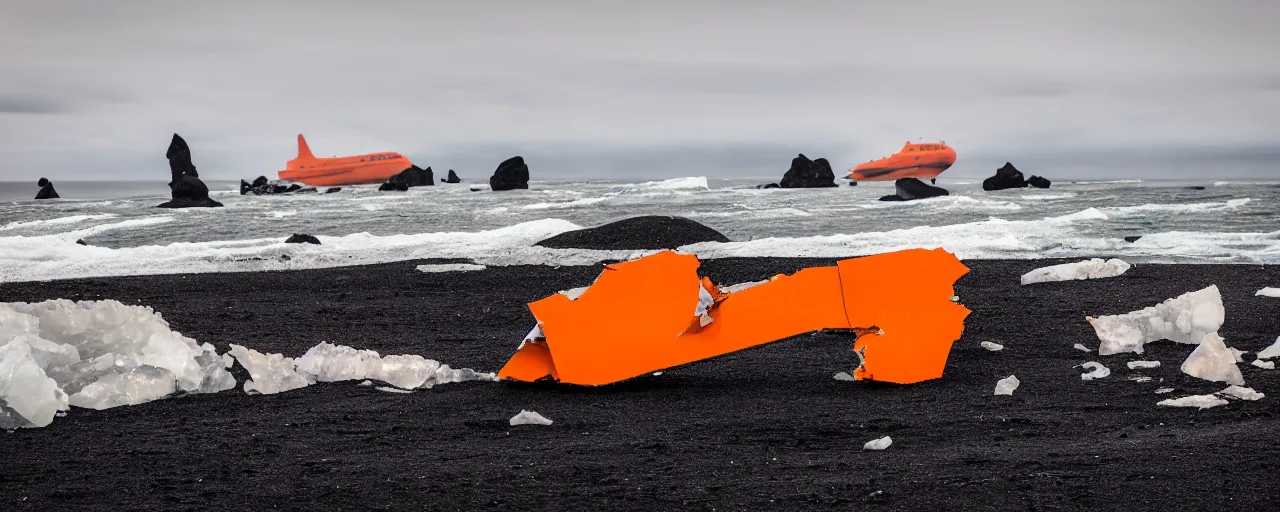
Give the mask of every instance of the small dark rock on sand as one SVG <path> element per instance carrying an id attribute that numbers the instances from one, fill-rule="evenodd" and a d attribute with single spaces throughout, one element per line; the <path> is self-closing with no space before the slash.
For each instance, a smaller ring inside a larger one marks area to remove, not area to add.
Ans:
<path id="1" fill-rule="evenodd" d="M 596 227 L 563 233 L 541 241 L 535 245 L 551 248 L 571 248 L 601 250 L 636 250 L 673 249 L 686 245 L 702 242 L 729 242 L 730 240 L 716 230 L 686 218 L 670 216 L 642 216 L 630 218 Z"/>
<path id="2" fill-rule="evenodd" d="M 294 234 L 284 241 L 287 243 L 300 243 L 321 244 L 321 242 L 315 237 L 311 235 L 307 234 Z"/>

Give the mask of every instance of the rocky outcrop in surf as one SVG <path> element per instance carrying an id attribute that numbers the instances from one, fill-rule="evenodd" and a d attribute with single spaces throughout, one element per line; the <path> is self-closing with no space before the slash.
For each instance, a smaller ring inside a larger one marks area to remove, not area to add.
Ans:
<path id="1" fill-rule="evenodd" d="M 448 172 L 447 178 L 443 178 L 440 180 L 444 183 L 454 184 L 462 182 L 461 181 L 457 174 L 451 168 Z"/>
<path id="2" fill-rule="evenodd" d="M 491 190 L 500 191 L 519 189 L 528 189 L 528 182 L 530 177 L 529 169 L 524 160 L 521 156 L 515 156 L 501 163 L 489 181 Z"/>
<path id="3" fill-rule="evenodd" d="M 791 166 L 778 184 L 782 188 L 813 188 L 836 187 L 834 172 L 826 158 L 820 158 L 816 160 L 811 160 L 802 154 L 792 160 Z"/>
<path id="4" fill-rule="evenodd" d="M 670 216 L 642 216 L 626 219 L 592 228 L 566 232 L 538 242 L 536 245 L 551 248 L 569 248 L 599 250 L 644 250 L 673 249 L 690 244 L 704 242 L 729 242 L 730 240 L 716 230 L 686 218 Z"/>
<path id="5" fill-rule="evenodd" d="M 307 187 L 294 183 L 281 182 L 277 181 L 273 182 L 268 180 L 265 176 L 260 176 L 251 183 L 241 180 L 240 189 L 241 194 L 245 195 L 251 192 L 256 195 L 265 195 L 295 193 L 315 193 L 319 191 L 314 187 Z"/>
<path id="6" fill-rule="evenodd" d="M 412 187 L 421 186 L 435 186 L 433 170 L 429 167 L 425 169 L 420 168 L 415 165 L 411 165 L 411 167 L 406 169 L 390 178 L 378 188 L 381 191 L 405 191 Z"/>
<path id="7" fill-rule="evenodd" d="M 983 189 L 986 191 L 993 191 L 1014 188 L 1024 188 L 1029 186 L 1037 188 L 1049 188 L 1052 182 L 1042 177 L 1033 175 L 1028 179 L 1024 178 L 1024 174 L 1015 168 L 1010 162 L 1007 162 L 997 170 L 995 175 L 983 181 Z"/>
<path id="8" fill-rule="evenodd" d="M 56 199 L 60 197 L 54 188 L 52 182 L 46 178 L 43 177 L 39 179 L 37 184 L 40 188 L 35 198 L 36 200 L 51 199 Z"/>
<path id="9" fill-rule="evenodd" d="M 185 140 L 175 133 L 166 154 L 171 170 L 171 180 L 168 184 L 171 189 L 171 200 L 157 206 L 163 208 L 212 207 L 222 207 L 222 204 L 209 198 L 207 186 L 199 179 L 198 174 L 192 160 L 190 150 Z"/>
<path id="10" fill-rule="evenodd" d="M 932 186 L 921 181 L 915 178 L 905 178 L 896 180 L 895 185 L 896 195 L 884 196 L 879 199 L 881 201 L 906 201 L 936 197 L 945 196 L 949 195 L 949 191 L 940 187 Z"/>
<path id="11" fill-rule="evenodd" d="M 299 243 L 322 244 L 316 237 L 308 234 L 296 234 L 296 233 L 291 236 L 285 240 L 285 243 Z"/>

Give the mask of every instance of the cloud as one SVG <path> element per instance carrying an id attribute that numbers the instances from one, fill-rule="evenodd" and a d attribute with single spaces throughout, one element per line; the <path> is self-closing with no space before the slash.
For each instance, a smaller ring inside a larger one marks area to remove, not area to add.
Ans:
<path id="1" fill-rule="evenodd" d="M 0 93 L 0 114 L 53 114 L 66 112 L 68 105 L 52 98 L 30 95 L 4 94 Z"/>

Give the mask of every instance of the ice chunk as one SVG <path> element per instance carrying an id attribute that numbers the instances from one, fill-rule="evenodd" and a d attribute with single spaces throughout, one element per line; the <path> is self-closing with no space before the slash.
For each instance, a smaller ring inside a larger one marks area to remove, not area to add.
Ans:
<path id="1" fill-rule="evenodd" d="M 471 271 L 478 271 L 485 270 L 487 267 L 483 265 L 459 263 L 457 264 L 425 264 L 416 266 L 416 270 L 426 273 L 464 272 Z"/>
<path id="2" fill-rule="evenodd" d="M 576 300 L 584 292 L 589 288 L 587 287 L 580 287 L 557 292 L 564 295 L 571 300 Z"/>
<path id="3" fill-rule="evenodd" d="M 1152 377 L 1147 376 L 1136 375 L 1128 377 L 1128 379 L 1135 382 L 1142 383 L 1148 382 L 1152 380 Z"/>
<path id="4" fill-rule="evenodd" d="M 768 279 L 759 281 L 748 282 L 725 286 L 719 289 L 724 293 L 735 293 L 758 285 L 767 283 Z"/>
<path id="5" fill-rule="evenodd" d="M 1092 370 L 1081 375 L 1082 380 L 1088 381 L 1089 380 L 1104 378 L 1110 375 L 1110 370 L 1099 362 L 1091 362 L 1082 363 L 1081 367 Z"/>
<path id="6" fill-rule="evenodd" d="M 1280 298 L 1280 288 L 1270 287 L 1266 287 L 1261 289 L 1256 292 L 1255 296 L 1274 297 Z"/>
<path id="7" fill-rule="evenodd" d="M 1223 339 L 1215 333 L 1207 334 L 1201 343 L 1189 356 L 1180 367 L 1183 372 L 1194 377 L 1216 382 L 1222 382 L 1242 386 L 1245 382 L 1239 369 L 1236 365 L 1236 360 L 1234 355 L 1226 346 Z"/>
<path id="8" fill-rule="evenodd" d="M 1081 351 L 1086 352 L 1092 352 L 1092 349 L 1091 349 L 1080 343 L 1076 343 L 1073 347 L 1074 348 Z"/>
<path id="9" fill-rule="evenodd" d="M 369 386 L 374 386 L 374 383 L 370 380 L 364 380 L 357 385 L 362 386 L 368 387 Z"/>
<path id="10" fill-rule="evenodd" d="M 15 336 L 0 345 L 0 428 L 9 429 L 28 426 L 43 427 L 50 424 L 58 411 L 67 409 L 68 399 L 53 379 L 48 377 L 33 356 L 31 347 L 23 336 Z"/>
<path id="11" fill-rule="evenodd" d="M 1217 393 L 1230 396 L 1244 400 L 1255 401 L 1265 397 L 1265 395 L 1250 388 L 1236 385 L 1232 385 Z"/>
<path id="12" fill-rule="evenodd" d="M 1243 355 L 1248 351 L 1244 351 L 1231 347 L 1228 348 L 1232 353 L 1234 359 L 1236 363 L 1244 362 Z"/>
<path id="13" fill-rule="evenodd" d="M 1126 314 L 1086 318 L 1094 328 L 1101 342 L 1098 352 L 1101 356 L 1126 352 L 1143 353 L 1143 344 L 1162 339 L 1189 344 L 1198 344 L 1205 335 L 1217 331 L 1224 321 L 1225 312 L 1220 293 L 1215 284 L 1204 289 L 1187 293 L 1154 306 Z"/>
<path id="14" fill-rule="evenodd" d="M 1154 391 L 1155 394 L 1165 394 L 1171 392 L 1175 390 L 1175 388 L 1160 388 Z"/>
<path id="15" fill-rule="evenodd" d="M 255 350 L 238 345 L 232 344 L 230 353 L 240 365 L 247 370 L 251 378 L 244 383 L 245 392 L 250 393 L 273 394 L 309 386 L 313 383 L 313 379 L 307 374 L 297 371 L 294 360 L 275 353 L 265 355 Z"/>
<path id="16" fill-rule="evenodd" d="M 522 425 L 551 425 L 553 421 L 544 417 L 535 411 L 523 410 L 521 412 L 509 419 L 509 423 L 511 426 Z"/>
<path id="17" fill-rule="evenodd" d="M 1275 363 L 1271 361 L 1264 361 L 1260 359 L 1255 359 L 1251 364 L 1256 367 L 1264 369 L 1275 369 Z"/>
<path id="18" fill-rule="evenodd" d="M 1157 405 L 1165 406 L 1184 407 L 1196 407 L 1200 409 L 1205 409 L 1228 404 L 1228 401 L 1211 394 L 1209 395 L 1195 395 L 1187 396 L 1175 399 L 1168 399 L 1158 402 Z"/>
<path id="19" fill-rule="evenodd" d="M 1130 268 L 1130 263 L 1117 259 L 1104 260 L 1099 257 L 1084 261 L 1050 266 L 1035 269 L 1021 276 L 1021 284 L 1026 285 L 1035 283 L 1104 278 L 1119 276 Z"/>
<path id="20" fill-rule="evenodd" d="M 69 398 L 69 404 L 74 406 L 99 410 L 115 407 L 140 404 L 163 398 L 177 391 L 174 375 L 168 370 L 147 365 L 143 365 L 118 373 L 111 373 L 86 386 Z"/>
<path id="21" fill-rule="evenodd" d="M 1020 383 L 1016 376 L 1010 376 L 999 380 L 995 386 L 994 395 L 1012 395 L 1015 390 L 1019 387 Z"/>
<path id="22" fill-rule="evenodd" d="M 364 350 L 322 342 L 312 348 L 296 361 L 297 370 L 320 382 L 331 382 L 370 379 L 385 382 L 401 389 L 429 388 L 437 384 L 477 380 L 495 380 L 496 376 L 467 369 L 453 369 L 436 361 L 417 355 L 402 355 L 380 356 L 376 351 Z"/>
<path id="23" fill-rule="evenodd" d="M 989 351 L 1001 351 L 1004 347 L 1003 345 L 988 341 L 984 341 L 980 343 L 981 347 Z"/>
<path id="24" fill-rule="evenodd" d="M 1151 368 L 1156 368 L 1160 366 L 1160 361 L 1149 361 L 1141 360 L 1139 361 L 1132 361 L 1127 363 L 1128 369 Z"/>
<path id="25" fill-rule="evenodd" d="M 833 378 L 838 381 L 853 381 L 855 380 L 853 376 L 846 372 L 839 372 L 835 374 L 834 373 Z"/>
<path id="26" fill-rule="evenodd" d="M 1276 341 L 1271 345 L 1259 352 L 1256 357 L 1258 359 L 1268 359 L 1280 356 L 1280 337 L 1277 337 Z"/>
<path id="27" fill-rule="evenodd" d="M 412 390 L 393 387 L 383 386 L 379 386 L 374 389 L 379 391 L 403 394 L 412 393 Z"/>
<path id="28" fill-rule="evenodd" d="M 883 450 L 887 448 L 892 444 L 892 440 L 890 436 L 886 436 L 869 441 L 863 445 L 863 450 Z"/>

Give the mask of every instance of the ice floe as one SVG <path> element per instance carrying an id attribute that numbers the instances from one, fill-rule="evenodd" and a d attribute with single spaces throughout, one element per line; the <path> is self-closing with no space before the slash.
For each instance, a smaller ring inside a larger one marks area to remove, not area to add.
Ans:
<path id="1" fill-rule="evenodd" d="M 446 365 L 418 355 L 397 355 L 381 356 L 373 350 L 358 350 L 350 347 L 321 342 L 295 361 L 297 371 L 312 377 L 317 382 L 331 382 L 369 379 L 384 382 L 403 389 L 428 388 L 441 384 L 474 380 L 497 380 L 492 374 L 476 372 L 469 369 L 453 369 Z"/>
<path id="2" fill-rule="evenodd" d="M 1240 399 L 1250 401 L 1255 401 L 1264 398 L 1265 394 L 1256 391 L 1251 388 L 1239 386 L 1240 385 L 1232 385 L 1217 393 L 1219 394 L 1231 396 Z"/>
<path id="3" fill-rule="evenodd" d="M 1067 263 L 1034 269 L 1021 277 L 1021 284 L 1026 285 L 1036 283 L 1077 280 L 1107 278 L 1121 275 L 1132 266 L 1128 263 L 1119 259 L 1104 260 L 1100 258 L 1093 259 L 1072 263 Z"/>
<path id="4" fill-rule="evenodd" d="M 863 445 L 863 450 L 883 450 L 891 446 L 892 440 L 890 436 L 885 436 L 880 438 L 869 441 Z"/>
<path id="5" fill-rule="evenodd" d="M 1258 352 L 1256 358 L 1259 359 L 1268 359 L 1280 356 L 1280 337 L 1277 337 L 1276 341 L 1271 345 L 1261 351 Z"/>
<path id="6" fill-rule="evenodd" d="M 1132 361 L 1127 363 L 1128 369 L 1151 368 L 1156 368 L 1160 366 L 1160 361 Z"/>
<path id="7" fill-rule="evenodd" d="M 1275 363 L 1271 361 L 1267 361 L 1259 359 L 1255 359 L 1251 364 L 1253 366 L 1264 369 L 1275 369 Z"/>
<path id="8" fill-rule="evenodd" d="M 1259 290 L 1255 293 L 1255 296 L 1274 297 L 1280 298 L 1280 288 L 1270 287 L 1266 287 Z"/>
<path id="9" fill-rule="evenodd" d="M 1003 350 L 1004 346 L 990 341 L 984 341 L 980 343 L 981 347 L 989 351 L 999 351 Z"/>
<path id="10" fill-rule="evenodd" d="M 1081 375 L 1082 380 L 1086 381 L 1104 378 L 1110 375 L 1110 369 L 1098 362 L 1089 361 L 1080 365 L 1080 366 L 1090 371 Z"/>
<path id="11" fill-rule="evenodd" d="M 57 410 L 66 410 L 68 405 L 98 409 L 144 403 L 178 392 L 211 393 L 233 388 L 236 382 L 227 370 L 231 361 L 219 356 L 210 344 L 203 345 L 172 330 L 159 314 L 147 307 L 126 305 L 114 300 L 96 301 L 73 301 L 60 299 L 36 303 L 0 303 L 0 389 L 0 421 L 7 427 L 48 425 Z"/>
<path id="12" fill-rule="evenodd" d="M 1019 387 L 1020 383 L 1016 376 L 1011 375 L 1011 376 L 998 380 L 994 390 L 994 395 L 1012 395 L 1015 390 Z"/>
<path id="13" fill-rule="evenodd" d="M 1228 401 L 1212 394 L 1205 395 L 1194 395 L 1182 397 L 1175 399 L 1167 399 L 1157 402 L 1157 405 L 1163 406 L 1184 407 L 1193 407 L 1201 409 L 1206 409 L 1222 405 L 1227 405 Z"/>
<path id="14" fill-rule="evenodd" d="M 1187 293 L 1154 306 L 1125 314 L 1095 317 L 1086 317 L 1101 341 L 1098 351 L 1099 355 L 1109 355 L 1127 352 L 1143 353 L 1143 344 L 1163 339 L 1186 344 L 1197 344 L 1209 333 L 1217 332 L 1225 319 L 1225 311 L 1219 290 L 1215 284 L 1201 290 Z"/>
<path id="15" fill-rule="evenodd" d="M 1175 388 L 1169 388 L 1165 387 L 1167 388 L 1160 388 L 1155 390 L 1154 393 L 1157 394 L 1164 394 L 1169 393 L 1175 390 Z"/>
<path id="16" fill-rule="evenodd" d="M 1209 333 L 1183 363 L 1180 370 L 1191 376 L 1206 380 L 1243 386 L 1245 382 L 1239 369 L 1236 365 L 1236 358 L 1232 351 L 1226 347 L 1224 340 L 1215 333 Z"/>
<path id="17" fill-rule="evenodd" d="M 522 410 L 522 411 L 509 419 L 509 425 L 513 426 L 522 425 L 550 425 L 554 422 L 534 411 L 528 410 Z"/>

